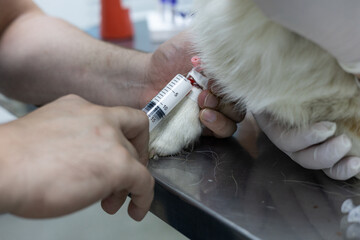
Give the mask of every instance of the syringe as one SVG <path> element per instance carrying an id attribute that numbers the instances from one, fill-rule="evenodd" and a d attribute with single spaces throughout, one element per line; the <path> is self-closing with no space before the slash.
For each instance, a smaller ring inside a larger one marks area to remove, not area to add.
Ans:
<path id="1" fill-rule="evenodd" d="M 147 115 L 150 121 L 149 128 L 150 133 L 164 117 L 169 114 L 172 109 L 186 96 L 189 94 L 189 98 L 196 102 L 199 95 L 202 89 L 206 89 L 208 82 L 208 78 L 204 76 L 202 72 L 201 61 L 199 57 L 195 56 L 191 59 L 193 69 L 188 73 L 186 79 L 183 75 L 179 74 L 172 79 L 145 107 L 143 110 Z"/>
<path id="2" fill-rule="evenodd" d="M 143 109 L 143 110 L 147 115 L 149 119 L 149 131 L 151 132 L 154 127 L 167 115 L 168 115 L 173 108 L 191 91 L 192 85 L 190 81 L 180 74 L 179 74 L 173 78 L 159 93 L 159 94 L 154 97 Z"/>

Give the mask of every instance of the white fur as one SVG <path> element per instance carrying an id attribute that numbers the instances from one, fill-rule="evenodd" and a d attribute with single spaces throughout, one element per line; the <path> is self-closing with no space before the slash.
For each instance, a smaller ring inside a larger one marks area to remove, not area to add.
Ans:
<path id="1" fill-rule="evenodd" d="M 184 147 L 192 147 L 195 140 L 199 138 L 202 128 L 198 119 L 199 117 L 199 107 L 197 101 L 197 97 L 199 92 L 195 89 L 190 96 L 186 96 L 152 131 L 150 134 L 150 144 L 149 149 L 151 158 L 156 155 L 163 156 L 179 153 Z"/>
<path id="2" fill-rule="evenodd" d="M 200 56 L 207 75 L 215 78 L 227 100 L 241 104 L 246 104 L 247 109 L 255 113 L 266 111 L 288 128 L 300 128 L 321 120 L 333 121 L 337 123 L 337 129 L 336 136 L 346 132 L 354 143 L 350 154 L 360 155 L 359 128 L 357 124 L 360 120 L 360 97 L 359 90 L 352 75 L 345 73 L 340 67 L 335 59 L 317 45 L 294 33 L 270 21 L 251 0 L 197 0 L 197 12 L 192 31 L 196 50 L 200 52 Z M 194 119 L 194 126 L 189 126 L 189 120 L 181 119 L 178 123 L 175 119 L 168 122 L 174 127 L 167 126 L 169 133 L 177 131 L 174 151 L 179 150 L 190 142 L 188 136 L 185 143 L 181 139 L 191 131 L 199 132 L 200 126 Z M 178 106 L 179 111 L 190 111 L 181 108 L 186 106 Z M 157 152 L 162 147 L 158 146 L 152 148 Z M 172 144 L 168 141 L 161 144 Z M 180 121 L 182 126 L 179 131 Z"/>

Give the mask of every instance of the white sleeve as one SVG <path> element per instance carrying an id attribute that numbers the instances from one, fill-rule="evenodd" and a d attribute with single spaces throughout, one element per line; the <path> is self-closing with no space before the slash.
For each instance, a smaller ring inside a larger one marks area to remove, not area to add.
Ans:
<path id="1" fill-rule="evenodd" d="M 254 0 L 267 16 L 272 20 L 318 44 L 334 56 L 345 71 L 358 74 L 360 73 L 360 0 Z"/>

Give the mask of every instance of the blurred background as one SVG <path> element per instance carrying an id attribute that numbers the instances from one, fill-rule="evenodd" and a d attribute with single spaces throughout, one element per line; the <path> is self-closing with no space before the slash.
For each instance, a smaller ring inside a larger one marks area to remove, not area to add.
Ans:
<path id="1" fill-rule="evenodd" d="M 148 240 L 157 239 L 186 239 L 185 237 L 149 212 L 142 222 L 138 223 L 131 219 L 127 214 L 127 206 L 129 202 L 128 200 L 116 215 L 112 216 L 108 215 L 102 211 L 99 202 L 85 209 L 74 214 L 55 219 L 39 220 L 32 220 L 20 218 L 7 214 L 0 215 L 0 239 L 5 240 L 11 240 L 34 239 L 39 240 L 52 239 L 56 240 L 65 239 L 90 240 L 101 239 L 107 240 L 124 239 Z M 61 18 L 71 23 L 87 33 L 92 29 L 99 29 L 100 21 L 100 0 L 34 0 L 47 14 L 53 16 Z M 147 21 L 148 17 L 151 12 L 157 12 L 161 7 L 158 0 L 122 0 L 122 5 L 130 9 L 130 15 L 132 23 L 142 22 Z M 8 99 L 0 94 L 0 104 L 17 116 L 21 116 L 30 110 L 28 106 L 19 102 Z M 176 7 L 181 11 L 187 11 L 191 8 L 192 0 L 179 0 Z"/>
<path id="2" fill-rule="evenodd" d="M 44 11 L 50 15 L 62 18 L 73 24 L 81 29 L 86 30 L 94 27 L 95 26 L 99 26 L 100 22 L 100 10 L 101 12 L 100 0 L 78 0 L 74 1 L 70 0 L 34 0 Z M 131 20 L 135 23 L 141 21 L 146 20 L 149 14 L 152 12 L 161 10 L 164 0 L 122 0 L 122 6 L 130 9 Z M 187 12 L 192 9 L 193 0 L 176 0 L 176 10 L 179 12 Z"/>

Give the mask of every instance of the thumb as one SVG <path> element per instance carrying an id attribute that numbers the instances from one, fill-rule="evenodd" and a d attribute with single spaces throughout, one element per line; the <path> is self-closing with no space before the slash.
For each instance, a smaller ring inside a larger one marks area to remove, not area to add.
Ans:
<path id="1" fill-rule="evenodd" d="M 146 165 L 147 164 L 148 156 L 149 132 L 149 121 L 147 115 L 142 111 L 130 108 L 124 107 L 113 107 L 112 109 L 113 113 L 116 118 L 119 128 L 124 135 L 135 148 L 139 155 L 139 158 L 142 163 Z"/>

